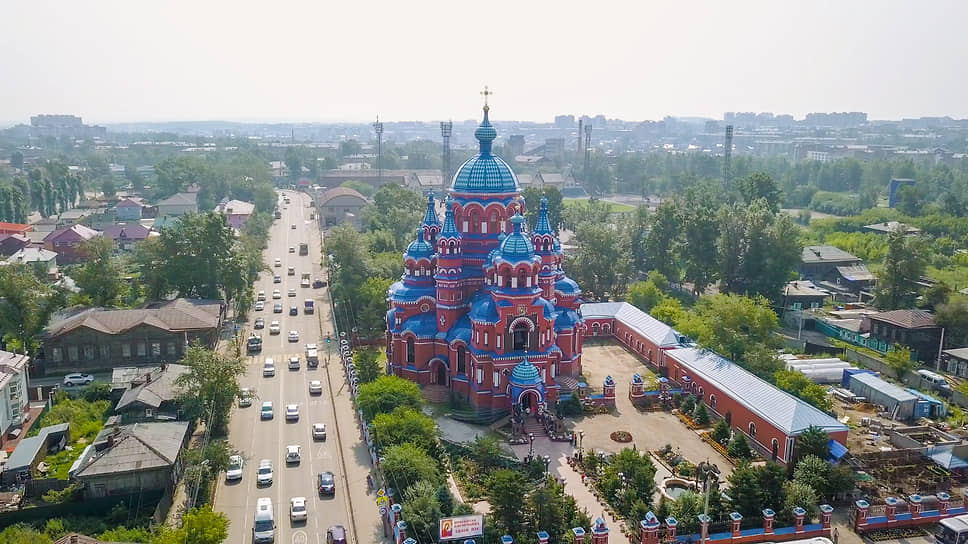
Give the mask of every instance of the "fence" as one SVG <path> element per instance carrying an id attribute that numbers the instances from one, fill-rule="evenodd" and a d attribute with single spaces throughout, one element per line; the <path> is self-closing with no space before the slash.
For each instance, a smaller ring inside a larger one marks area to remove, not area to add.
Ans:
<path id="1" fill-rule="evenodd" d="M 0 529 L 17 523 L 28 522 L 35 522 L 52 518 L 68 516 L 81 516 L 104 517 L 120 504 L 128 510 L 127 518 L 131 519 L 152 513 L 162 494 L 162 491 L 149 491 L 142 493 L 135 493 L 111 496 L 97 499 L 90 499 L 24 508 L 20 510 L 0 513 Z"/>

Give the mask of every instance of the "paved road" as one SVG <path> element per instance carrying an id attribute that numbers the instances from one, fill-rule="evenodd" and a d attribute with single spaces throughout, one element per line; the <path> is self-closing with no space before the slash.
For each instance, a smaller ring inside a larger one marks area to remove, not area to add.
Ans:
<path id="1" fill-rule="evenodd" d="M 308 271 L 314 278 L 320 275 L 320 236 L 315 222 L 309 220 L 309 196 L 287 190 L 291 202 L 272 227 L 265 260 L 271 269 L 256 282 L 255 291 L 263 290 L 267 293 L 266 310 L 250 314 L 250 327 L 256 316 L 266 319 L 262 353 L 248 358 L 248 369 L 240 384 L 255 389 L 257 397 L 251 407 L 235 408 L 230 425 L 230 443 L 241 451 L 246 463 L 241 483 L 220 482 L 214 507 L 228 515 L 231 521 L 228 543 L 251 542 L 252 521 L 257 498 L 271 497 L 275 511 L 277 544 L 323 544 L 328 526 L 342 524 L 353 535 L 345 474 L 336 431 L 332 391 L 338 391 L 344 378 L 337 362 L 328 372 L 325 366 L 325 349 L 320 319 L 326 320 L 327 289 L 300 288 L 300 274 Z M 331 471 L 336 475 L 337 491 L 335 497 L 320 498 L 316 491 L 316 475 L 322 471 Z M 298 496 L 306 497 L 309 511 L 308 522 L 291 523 L 288 516 L 289 499 Z M 270 487 L 256 487 L 255 471 L 261 459 L 270 459 L 274 466 L 274 481 Z M 305 346 L 308 342 L 320 345 L 320 367 L 310 370 L 305 366 Z M 287 466 L 284 461 L 286 445 L 300 445 L 302 457 L 301 464 Z M 312 423 L 326 423 L 328 430 L 328 441 L 315 443 L 310 435 Z M 260 404 L 267 400 L 274 402 L 275 419 L 262 421 L 259 416 Z M 300 417 L 298 422 L 287 422 L 284 416 L 286 404 L 298 404 Z M 276 377 L 263 378 L 261 369 L 266 358 L 272 358 L 276 365 Z M 323 381 L 323 395 L 309 396 L 308 382 L 315 379 Z M 314 298 L 317 310 L 312 316 L 302 313 L 305 298 Z M 300 370 L 288 371 L 286 362 L 293 354 L 300 357 Z M 270 336 L 268 328 L 272 320 L 280 321 L 282 334 Z M 352 420 L 340 423 L 352 437 L 358 432 Z M 309 256 L 298 255 L 298 245 L 303 242 L 309 243 Z M 287 335 L 291 329 L 299 332 L 299 342 L 288 342 Z M 285 309 L 282 314 L 272 313 L 272 304 L 281 301 Z M 274 302 L 271 292 L 279 288 L 283 298 Z M 300 308 L 297 316 L 289 316 L 290 305 Z M 273 284 L 274 273 L 283 277 L 280 284 Z M 295 276 L 286 275 L 289 266 L 295 267 Z M 290 288 L 297 290 L 295 298 L 286 295 Z M 276 257 L 283 261 L 280 267 L 272 266 Z M 289 246 L 296 248 L 296 252 L 288 253 Z M 328 322 L 324 332 L 332 332 Z M 328 384 L 329 374 L 336 383 Z"/>

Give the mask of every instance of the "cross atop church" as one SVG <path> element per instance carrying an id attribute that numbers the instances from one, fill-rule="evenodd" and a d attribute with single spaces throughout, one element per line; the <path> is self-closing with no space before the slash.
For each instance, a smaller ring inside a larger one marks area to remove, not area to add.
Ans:
<path id="1" fill-rule="evenodd" d="M 484 107 L 488 109 L 488 98 L 489 96 L 494 94 L 494 92 L 493 91 L 489 91 L 489 89 L 487 85 L 485 85 L 484 89 L 480 94 L 484 96 Z"/>

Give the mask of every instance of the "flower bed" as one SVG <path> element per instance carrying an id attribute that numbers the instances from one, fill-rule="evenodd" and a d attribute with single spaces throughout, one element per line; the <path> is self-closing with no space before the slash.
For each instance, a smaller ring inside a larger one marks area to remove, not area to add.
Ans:
<path id="1" fill-rule="evenodd" d="M 689 429 L 693 430 L 702 427 L 695 422 L 692 418 L 687 415 L 682 413 L 681 411 L 677 411 L 676 413 L 678 417 Z"/>
<path id="2" fill-rule="evenodd" d="M 621 443 L 627 443 L 632 441 L 632 436 L 629 432 L 625 431 L 615 431 L 610 434 L 610 437 L 613 441 Z"/>
<path id="3" fill-rule="evenodd" d="M 704 432 L 699 436 L 715 449 L 732 464 L 735 466 L 739 465 L 742 461 L 734 458 L 729 455 L 726 448 L 715 440 L 714 440 L 709 432 Z M 755 450 L 750 449 L 754 457 L 755 458 L 749 461 L 755 460 L 756 455 Z"/>

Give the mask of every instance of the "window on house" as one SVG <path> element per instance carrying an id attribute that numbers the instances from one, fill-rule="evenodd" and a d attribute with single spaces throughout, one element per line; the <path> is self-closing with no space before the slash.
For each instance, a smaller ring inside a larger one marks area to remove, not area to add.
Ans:
<path id="1" fill-rule="evenodd" d="M 159 357 L 161 354 L 161 343 L 159 342 L 152 342 L 151 345 L 151 353 L 152 357 Z"/>
<path id="2" fill-rule="evenodd" d="M 131 356 L 131 348 L 130 344 L 126 343 L 122 343 L 124 344 L 121 344 L 122 352 L 122 357 L 126 358 L 130 358 Z"/>
<path id="3" fill-rule="evenodd" d="M 477 384 L 482 384 L 484 379 L 484 372 L 482 368 L 477 368 L 476 371 L 476 380 Z"/>
<path id="4" fill-rule="evenodd" d="M 413 338 L 408 338 L 406 342 L 406 359 L 408 364 L 413 364 L 415 360 L 415 347 Z"/>
<path id="5" fill-rule="evenodd" d="M 153 412 L 152 408 L 145 408 L 145 415 L 148 419 L 149 418 L 153 417 Z"/>
<path id="6" fill-rule="evenodd" d="M 69 361 L 77 361 L 78 359 L 78 350 L 77 346 L 68 346 L 68 357 Z"/>
<path id="7" fill-rule="evenodd" d="M 52 358 L 53 361 L 58 362 L 59 362 L 63 360 L 63 353 L 61 348 L 54 347 L 56 348 L 52 348 L 51 354 Z"/>
<path id="8" fill-rule="evenodd" d="M 99 346 L 100 352 L 100 360 L 110 360 L 110 344 L 102 344 Z"/>
<path id="9" fill-rule="evenodd" d="M 756 434 L 756 428 L 755 423 L 751 422 L 750 422 L 748 427 L 749 431 L 749 435 L 753 438 L 755 438 Z"/>
<path id="10" fill-rule="evenodd" d="M 138 357 L 145 357 L 146 355 L 146 344 L 143 342 L 138 342 L 136 345 L 136 352 Z"/>
<path id="11" fill-rule="evenodd" d="M 93 360 L 95 357 L 95 349 L 93 345 L 83 345 L 83 350 L 84 360 Z"/>
<path id="12" fill-rule="evenodd" d="M 709 405 L 711 409 L 715 410 L 716 408 L 716 399 L 715 395 L 710 395 L 709 401 Z"/>
<path id="13" fill-rule="evenodd" d="M 497 389 L 500 385 L 501 380 L 500 376 L 500 372 L 496 371 L 492 371 L 492 387 Z"/>
<path id="14" fill-rule="evenodd" d="M 458 346 L 457 351 L 457 373 L 461 375 L 466 374 L 466 350 L 464 346 Z"/>
<path id="15" fill-rule="evenodd" d="M 484 334 L 484 346 L 487 347 L 489 343 L 489 332 L 485 331 Z"/>
<path id="16" fill-rule="evenodd" d="M 168 342 L 167 345 L 167 354 L 170 355 L 176 355 L 176 346 L 175 342 Z"/>

